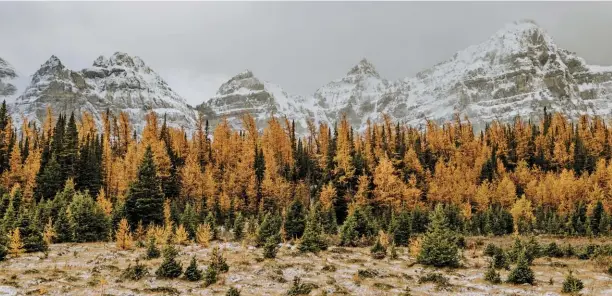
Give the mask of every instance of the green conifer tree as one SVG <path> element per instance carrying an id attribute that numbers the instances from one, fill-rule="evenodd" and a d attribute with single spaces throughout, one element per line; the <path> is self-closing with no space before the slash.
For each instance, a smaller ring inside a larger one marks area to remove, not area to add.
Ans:
<path id="1" fill-rule="evenodd" d="M 56 220 L 54 224 L 54 229 L 56 234 L 56 238 L 57 242 L 63 243 L 68 242 L 72 242 L 74 239 L 74 232 L 67 212 L 69 207 L 65 206 L 58 211 L 58 215 Z"/>
<path id="2" fill-rule="evenodd" d="M 437 267 L 457 267 L 459 264 L 459 255 L 457 243 L 457 235 L 449 227 L 442 205 L 438 204 L 430 217 L 431 222 L 425 235 L 424 235 L 420 251 L 417 258 L 418 262 L 425 265 L 431 265 Z"/>
<path id="3" fill-rule="evenodd" d="M 368 244 L 377 233 L 377 228 L 375 224 L 372 220 L 369 212 L 365 209 L 358 207 L 348 217 L 344 222 L 340 230 L 340 244 L 343 246 L 359 246 L 362 242 L 362 238 L 366 238 Z"/>
<path id="4" fill-rule="evenodd" d="M 319 220 L 317 218 L 316 208 L 313 208 L 308 216 L 305 230 L 303 235 L 297 248 L 302 252 L 311 252 L 316 253 L 322 250 L 327 250 L 327 243 L 322 236 L 323 230 Z"/>
<path id="5" fill-rule="evenodd" d="M 146 258 L 148 259 L 152 259 L 159 258 L 161 255 L 161 253 L 159 249 L 157 248 L 155 238 L 153 237 L 151 237 L 148 242 L 147 245 Z"/>
<path id="6" fill-rule="evenodd" d="M 524 250 L 523 250 L 518 254 L 517 264 L 510 272 L 508 276 L 507 282 L 515 284 L 533 284 L 534 280 L 534 274 L 530 267 Z"/>
<path id="7" fill-rule="evenodd" d="M 20 214 L 19 218 L 16 225 L 19 229 L 22 243 L 24 248 L 27 252 L 33 252 L 44 251 L 48 249 L 47 245 L 43 239 L 42 231 L 39 227 L 37 223 L 32 218 L 33 215 L 27 210 L 23 210 Z"/>
<path id="8" fill-rule="evenodd" d="M 145 226 L 151 223 L 158 224 L 163 224 L 163 209 L 164 195 L 161 189 L 160 181 L 157 176 L 157 170 L 153 158 L 153 154 L 150 146 L 147 146 L 143 159 L 139 167 L 137 178 L 130 188 L 127 197 L 125 207 L 127 219 L 134 228 L 140 220 Z"/>
<path id="9" fill-rule="evenodd" d="M 584 287 L 584 285 L 582 281 L 574 276 L 572 271 L 570 269 L 569 273 L 563 282 L 562 293 L 570 293 L 574 294 L 580 292 Z"/>
<path id="10" fill-rule="evenodd" d="M 111 229 L 109 220 L 104 212 L 89 194 L 77 193 L 73 199 L 69 206 L 71 228 L 73 232 L 73 238 L 75 242 L 90 242 L 103 241 L 107 239 Z"/>
<path id="11" fill-rule="evenodd" d="M 191 260 L 190 264 L 186 269 L 184 273 L 184 276 L 187 280 L 192 281 L 198 281 L 202 279 L 202 272 L 199 268 L 198 270 L 197 262 L 195 256 L 193 256 Z"/>
<path id="12" fill-rule="evenodd" d="M 178 255 L 178 251 L 173 245 L 169 244 L 165 248 L 163 252 L 163 261 L 159 268 L 155 272 L 156 276 L 163 278 L 178 278 L 182 273 L 182 265 L 175 260 Z"/>
<path id="13" fill-rule="evenodd" d="M 262 246 L 268 242 L 266 241 L 272 238 L 276 244 L 280 243 L 280 237 L 279 233 L 281 228 L 282 221 L 280 216 L 272 213 L 267 213 L 264 218 L 257 232 L 257 245 Z"/>
<path id="14" fill-rule="evenodd" d="M 234 233 L 234 239 L 238 241 L 242 240 L 242 239 L 244 235 L 244 229 L 245 221 L 244 216 L 241 214 L 243 213 L 239 213 L 234 221 L 233 231 Z"/>
<path id="15" fill-rule="evenodd" d="M 289 240 L 301 237 L 303 235 L 306 224 L 306 217 L 303 205 L 301 201 L 296 198 L 292 203 L 289 208 L 286 215 L 285 222 L 285 239 Z"/>

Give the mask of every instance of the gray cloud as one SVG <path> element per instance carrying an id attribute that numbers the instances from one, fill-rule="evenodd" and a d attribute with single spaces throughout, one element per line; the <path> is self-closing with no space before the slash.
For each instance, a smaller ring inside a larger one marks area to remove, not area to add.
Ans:
<path id="1" fill-rule="evenodd" d="M 384 2 L 322 3 L 186 2 L 74 3 L 13 3 L 1 2 L 0 7 L 0 56 L 11 62 L 23 76 L 31 75 L 51 54 L 55 54 L 69 67 L 77 69 L 89 66 L 98 55 L 109 55 L 118 50 L 137 55 L 159 73 L 193 105 L 213 94 L 222 81 L 247 68 L 252 70 L 259 78 L 280 84 L 290 93 L 312 94 L 318 87 L 344 74 L 364 56 L 377 66 L 381 76 L 394 79 L 410 76 L 452 56 L 456 51 L 483 41 L 507 23 L 524 18 L 533 19 L 553 37 L 561 47 L 576 52 L 592 64 L 612 65 L 612 43 L 608 32 L 612 24 L 612 3 L 522 2 L 492 3 L 457 2 L 449 3 Z"/>

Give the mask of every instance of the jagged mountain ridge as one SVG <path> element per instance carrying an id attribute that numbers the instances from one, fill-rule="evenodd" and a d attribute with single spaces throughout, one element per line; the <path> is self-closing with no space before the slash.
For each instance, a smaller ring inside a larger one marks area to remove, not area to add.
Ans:
<path id="1" fill-rule="evenodd" d="M 270 116 L 285 117 L 291 120 L 295 120 L 297 132 L 302 133 L 306 131 L 308 118 L 312 119 L 316 122 L 321 121 L 328 121 L 325 114 L 316 110 L 316 105 L 312 97 L 306 97 L 288 94 L 278 85 L 258 79 L 250 70 L 246 70 L 236 75 L 220 86 L 215 96 L 206 102 L 196 107 L 207 118 L 211 120 L 213 124 L 225 117 L 233 127 L 240 127 L 242 122 L 242 115 L 249 112 L 254 118 L 258 126 L 265 126 Z"/>
<path id="2" fill-rule="evenodd" d="M 526 119 L 537 119 L 542 113 L 544 107 L 563 113 L 575 120 L 580 114 L 597 115 L 612 119 L 612 67 L 592 66 L 575 54 L 558 47 L 547 33 L 532 21 L 525 20 L 508 24 L 485 41 L 458 52 L 451 58 L 419 73 L 414 77 L 391 81 L 381 78 L 373 65 L 364 58 L 345 75 L 323 86 L 314 93 L 313 97 L 287 96 L 298 98 L 290 101 L 294 109 L 309 109 L 310 113 L 291 113 L 296 120 L 303 121 L 303 116 L 317 115 L 315 119 L 332 123 L 345 114 L 354 128 L 363 129 L 367 120 L 380 121 L 383 114 L 387 114 L 393 119 L 421 127 L 428 119 L 440 122 L 450 120 L 457 114 L 468 117 L 477 129 L 494 120 L 509 122 L 519 115 Z M 252 99 L 237 92 L 231 95 L 223 92 L 223 85 L 216 97 L 198 107 L 210 115 L 225 116 L 236 123 L 238 114 L 255 111 L 262 122 L 271 114 L 286 114 L 278 111 L 280 105 L 269 100 L 253 109 L 247 105 Z M 233 84 L 241 73 L 225 84 Z"/>
<path id="3" fill-rule="evenodd" d="M 126 112 L 130 115 L 131 123 L 134 129 L 141 131 L 144 126 L 146 113 L 153 111 L 161 116 L 167 115 L 168 124 L 179 127 L 184 127 L 189 130 L 193 128 L 195 123 L 195 113 L 182 97 L 172 90 L 165 81 L 138 57 L 133 57 L 121 52 L 117 52 L 108 58 L 101 56 L 96 59 L 91 67 L 78 71 L 67 69 L 56 56 L 51 56 L 32 77 L 30 84 L 11 106 L 14 117 L 20 118 L 24 116 L 30 120 L 40 123 L 44 117 L 47 106 L 51 106 L 56 113 L 67 113 L 74 112 L 78 115 L 85 111 L 91 113 L 98 124 L 101 125 L 101 114 L 108 109 L 115 114 L 121 111 Z"/>
<path id="4" fill-rule="evenodd" d="M 101 57 L 95 60 L 92 67 L 77 71 L 69 70 L 54 56 L 32 76 L 32 82 L 14 104 L 16 111 L 33 119 L 41 120 L 47 105 L 64 112 L 71 110 L 91 112 L 99 120 L 100 112 L 108 108 L 114 111 L 127 111 L 130 115 L 134 126 L 138 129 L 144 125 L 144 114 L 152 109 L 160 115 L 168 114 L 169 124 L 188 128 L 194 127 L 196 112 L 201 112 L 213 125 L 225 116 L 233 127 L 241 127 L 241 115 L 248 112 L 254 116 L 259 127 L 263 127 L 270 116 L 285 117 L 296 121 L 296 131 L 306 133 L 307 121 L 334 123 L 345 113 L 354 129 L 363 129 L 368 120 L 378 121 L 387 113 L 392 119 L 418 126 L 428 119 L 440 122 L 453 119 L 455 114 L 467 115 L 477 128 L 492 120 L 511 121 L 517 116 L 538 119 L 544 107 L 564 113 L 574 120 L 581 114 L 598 115 L 612 119 L 612 68 L 589 65 L 577 55 L 557 46 L 549 35 L 532 21 L 519 21 L 507 25 L 483 42 L 458 52 L 451 58 L 419 73 L 414 77 L 392 81 L 382 78 L 371 63 L 364 59 L 350 69 L 346 75 L 323 86 L 310 96 L 288 94 L 280 86 L 260 79 L 248 70 L 238 74 L 220 86 L 215 96 L 193 109 L 139 58 L 117 53 L 109 58 Z"/>

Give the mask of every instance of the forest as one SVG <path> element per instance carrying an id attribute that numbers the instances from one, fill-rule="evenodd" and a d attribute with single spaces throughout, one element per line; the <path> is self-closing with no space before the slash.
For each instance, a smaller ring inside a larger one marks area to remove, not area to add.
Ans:
<path id="1" fill-rule="evenodd" d="M 316 230 L 318 234 L 337 235 L 341 246 L 372 245 L 380 229 L 388 233 L 396 245 L 406 245 L 411 236 L 425 232 L 429 223 L 429 212 L 440 203 L 453 230 L 468 235 L 497 235 L 527 233 L 581 236 L 604 236 L 610 234 L 612 202 L 612 130 L 601 119 L 583 116 L 575 124 L 557 113 L 551 114 L 544 109 L 541 122 L 516 120 L 511 124 L 493 122 L 477 134 L 467 118 L 438 125 L 430 121 L 423 130 L 393 122 L 387 117 L 381 124 L 370 123 L 362 133 L 354 131 L 344 117 L 334 126 L 309 122 L 309 134 L 299 138 L 290 119 L 272 118 L 261 132 L 252 117 L 244 114 L 242 129 L 233 129 L 223 120 L 212 131 L 207 120 L 200 118 L 195 133 L 188 135 L 185 130 L 170 127 L 151 112 L 147 117 L 147 123 L 141 135 L 132 130 L 126 113 L 102 115 L 103 129 L 98 130 L 91 114 L 82 114 L 78 123 L 74 114 L 54 114 L 50 108 L 41 128 L 24 120 L 18 134 L 4 103 L 0 111 L 0 154 L 2 238 L 18 229 L 28 251 L 41 251 L 49 243 L 113 240 L 121 220 L 126 219 L 131 230 L 141 235 L 170 224 L 185 231 L 188 239 L 195 239 L 203 224 L 215 231 L 218 226 L 239 233 L 246 224 L 254 232 L 264 223 L 277 224 L 280 242 L 302 238 L 305 232 Z"/>

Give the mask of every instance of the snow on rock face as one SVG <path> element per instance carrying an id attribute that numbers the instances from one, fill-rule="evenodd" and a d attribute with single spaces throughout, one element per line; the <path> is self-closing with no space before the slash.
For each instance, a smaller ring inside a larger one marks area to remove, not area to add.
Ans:
<path id="1" fill-rule="evenodd" d="M 346 114 L 349 121 L 354 127 L 359 127 L 364 125 L 368 119 L 376 119 L 378 113 L 386 103 L 388 99 L 396 90 L 397 84 L 391 83 L 385 79 L 380 78 L 373 65 L 363 58 L 357 65 L 350 69 L 346 76 L 340 79 L 335 80 L 317 90 L 314 95 L 318 107 L 325 112 L 327 118 L 334 119 L 340 118 L 342 114 Z"/>
<path id="2" fill-rule="evenodd" d="M 196 107 L 201 112 L 214 123 L 225 117 L 232 126 L 237 128 L 241 126 L 241 118 L 244 113 L 252 114 L 259 128 L 266 125 L 271 116 L 280 117 L 286 117 L 290 120 L 295 120 L 297 133 L 304 133 L 307 128 L 307 118 L 315 121 L 324 120 L 324 114 L 316 110 L 313 98 L 287 94 L 280 86 L 258 79 L 251 71 L 247 70 L 236 75 L 220 86 L 215 97 Z"/>
<path id="3" fill-rule="evenodd" d="M 167 122 L 172 126 L 185 127 L 188 131 L 195 126 L 195 113 L 187 104 L 183 98 L 173 91 L 161 77 L 150 68 L 138 57 L 132 57 L 124 53 L 117 52 L 109 58 L 101 56 L 95 60 L 92 67 L 77 71 L 73 71 L 65 67 L 57 57 L 53 56 L 32 76 L 32 81 L 23 94 L 16 99 L 14 111 L 40 123 L 44 118 L 47 106 L 51 106 L 56 113 L 61 112 L 65 113 L 74 112 L 78 115 L 85 111 L 91 113 L 99 126 L 101 122 L 101 113 L 108 109 L 116 115 L 122 111 L 127 112 L 130 116 L 132 126 L 138 131 L 142 130 L 145 122 L 144 117 L 148 112 L 153 111 L 162 116 L 167 113 Z"/>
<path id="4" fill-rule="evenodd" d="M 392 82 L 380 78 L 371 64 L 363 60 L 343 78 L 332 82 L 315 92 L 317 102 L 330 118 L 338 118 L 339 113 L 346 113 L 354 128 L 363 128 L 367 119 L 380 120 L 384 112 L 394 119 L 417 126 L 424 124 L 426 119 L 438 121 L 452 120 L 454 114 L 467 115 L 477 128 L 492 120 L 511 121 L 518 115 L 527 118 L 536 118 L 541 115 L 544 107 L 561 112 L 572 118 L 576 118 L 581 114 L 612 116 L 612 67 L 589 66 L 583 59 L 565 50 L 558 48 L 549 35 L 532 21 L 519 21 L 507 25 L 481 44 L 475 45 L 458 52 L 450 59 L 419 73 L 414 77 Z"/>
<path id="5" fill-rule="evenodd" d="M 196 112 L 200 112 L 213 124 L 226 117 L 233 127 L 240 128 L 242 114 L 249 113 L 255 118 L 259 128 L 263 128 L 271 116 L 285 117 L 296 122 L 296 132 L 304 135 L 307 131 L 307 121 L 334 123 L 345 113 L 353 128 L 363 129 L 368 120 L 380 121 L 385 113 L 393 119 L 416 126 L 422 126 L 426 120 L 443 121 L 452 120 L 455 114 L 469 117 L 476 129 L 493 120 L 510 122 L 518 115 L 527 118 L 538 119 L 545 107 L 553 111 L 559 111 L 574 119 L 581 114 L 599 115 L 608 119 L 612 118 L 612 67 L 589 65 L 574 53 L 559 48 L 544 30 L 531 21 L 519 21 L 507 25 L 483 42 L 458 52 L 451 58 L 419 73 L 414 77 L 391 81 L 382 78 L 371 63 L 363 58 L 346 75 L 323 86 L 310 96 L 289 95 L 278 85 L 261 80 L 248 70 L 238 74 L 220 86 L 214 97 L 193 109 L 156 73 L 139 58 L 118 52 L 110 57 L 98 57 L 92 67 L 78 71 L 69 70 L 53 55 L 32 77 L 31 84 L 15 102 L 13 111 L 40 122 L 48 105 L 57 112 L 88 111 L 100 122 L 100 113 L 108 108 L 115 113 L 122 111 L 128 112 L 136 130 L 142 130 L 144 123 L 144 115 L 151 109 L 160 115 L 167 114 L 168 124 L 189 129 L 194 128 Z M 14 85 L 6 82 L 17 75 L 5 61 L 0 59 L 0 94 L 14 92 Z"/>
<path id="6" fill-rule="evenodd" d="M 17 78 L 17 75 L 15 70 L 8 62 L 1 58 L 0 59 L 0 98 L 9 97 L 13 95 L 17 92 L 17 87 L 13 84 L 13 80 Z"/>

